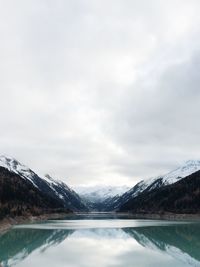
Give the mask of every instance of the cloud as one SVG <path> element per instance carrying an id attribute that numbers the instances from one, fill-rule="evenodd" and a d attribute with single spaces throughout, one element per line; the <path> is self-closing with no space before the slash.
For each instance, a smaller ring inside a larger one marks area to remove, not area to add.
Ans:
<path id="1" fill-rule="evenodd" d="M 47 173 L 64 180 L 70 184 L 97 183 L 115 184 L 134 183 L 140 179 L 167 171 L 190 158 L 200 158 L 198 140 L 200 128 L 198 124 L 199 112 L 199 75 L 200 68 L 199 45 L 200 5 L 199 1 L 186 1 L 180 0 L 163 2 L 157 0 L 147 1 L 95 1 L 89 0 L 63 1 L 17 1 L 1 1 L 0 22 L 1 41 L 0 46 L 0 94 L 0 113 L 1 133 L 0 146 L 2 154 L 6 153 L 14 156 L 40 173 Z"/>

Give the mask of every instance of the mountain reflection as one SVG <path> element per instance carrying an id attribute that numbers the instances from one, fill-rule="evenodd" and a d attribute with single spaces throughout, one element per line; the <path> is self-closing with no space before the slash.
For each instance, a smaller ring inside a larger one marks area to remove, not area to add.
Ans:
<path id="1" fill-rule="evenodd" d="M 131 263 L 135 256 L 134 247 L 130 248 L 132 241 L 146 249 L 152 249 L 171 256 L 180 262 L 184 262 L 188 266 L 200 266 L 200 225 L 195 223 L 191 224 L 178 224 L 166 226 L 159 226 L 158 224 L 154 226 L 147 226 L 128 228 L 112 228 L 80 229 L 75 230 L 63 229 L 58 224 L 58 229 L 46 229 L 42 228 L 36 229 L 28 229 L 24 228 L 18 229 L 13 229 L 0 236 L 0 267 L 5 267 L 17 265 L 35 251 L 45 254 L 50 247 L 56 246 L 62 243 L 67 244 L 65 254 L 69 255 L 68 260 L 74 261 L 71 257 L 79 258 L 79 253 L 86 254 L 86 259 L 89 254 L 95 254 L 95 246 L 99 247 L 110 242 L 111 246 L 114 244 L 122 244 L 132 252 L 129 260 L 126 255 L 125 257 L 127 262 Z M 130 266 L 122 262 L 122 254 L 119 252 L 118 265 L 116 266 Z M 89 245 L 94 244 L 87 252 L 87 241 Z M 75 254 L 72 253 L 71 247 L 73 247 Z M 55 257 L 59 258 L 59 254 L 55 254 Z M 81 264 L 73 266 L 82 266 Z M 114 240 L 112 244 L 110 240 Z M 127 241 L 131 239 L 131 243 Z M 91 253 L 91 249 L 93 249 L 93 253 Z M 121 265 L 119 265 L 119 261 L 121 261 Z M 114 246 L 112 250 L 116 249 Z"/>
<path id="2" fill-rule="evenodd" d="M 0 236 L 0 266 L 5 267 L 14 265 L 18 262 L 22 261 L 24 259 L 34 251 L 37 249 L 39 249 L 43 252 L 50 247 L 59 244 L 67 238 L 74 231 L 70 230 L 58 230 L 26 229 L 13 229 Z"/>
<path id="3" fill-rule="evenodd" d="M 156 226 L 147 227 L 129 228 L 123 230 L 135 239 L 138 243 L 144 247 L 152 249 L 157 249 L 170 255 L 175 258 L 179 258 L 180 260 L 195 266 L 200 266 L 200 224 L 183 224 L 185 225 L 161 226 L 162 227 Z"/>

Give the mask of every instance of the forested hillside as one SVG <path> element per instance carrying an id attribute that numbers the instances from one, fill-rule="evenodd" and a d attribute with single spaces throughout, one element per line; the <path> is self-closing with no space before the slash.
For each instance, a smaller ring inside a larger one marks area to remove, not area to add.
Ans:
<path id="1" fill-rule="evenodd" d="M 168 185 L 158 189 L 153 190 L 150 192 L 145 192 L 130 200 L 120 207 L 120 211 L 130 211 L 136 213 L 164 213 L 169 212 L 182 214 L 181 213 L 193 214 L 200 213 L 200 170 L 199 172 L 194 173 L 183 179 L 171 185 Z"/>
<path id="2" fill-rule="evenodd" d="M 2 167 L 0 167 L 0 219 L 7 215 L 13 216 L 17 216 L 38 215 L 44 213 L 62 211 L 70 211 L 65 209 L 63 203 L 57 199 L 52 198 L 44 194 L 35 187 L 33 185 L 30 181 L 22 179 L 19 175 L 13 173 Z"/>

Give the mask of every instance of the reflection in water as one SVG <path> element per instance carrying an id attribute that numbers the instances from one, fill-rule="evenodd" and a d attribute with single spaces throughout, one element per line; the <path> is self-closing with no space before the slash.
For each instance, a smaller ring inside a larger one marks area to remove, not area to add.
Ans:
<path id="1" fill-rule="evenodd" d="M 73 232 L 72 230 L 46 230 L 24 229 L 14 229 L 9 231 L 0 237 L 0 261 L 3 266 L 10 266 L 14 265 L 25 258 L 35 250 L 38 249 L 43 252 L 50 247 L 58 244 L 62 242 L 67 236 Z"/>
<path id="2" fill-rule="evenodd" d="M 188 224 L 186 225 L 180 225 L 160 227 L 155 226 L 151 227 L 133 228 L 125 229 L 124 231 L 135 239 L 140 244 L 145 247 L 153 249 L 157 249 L 166 253 L 176 258 L 178 258 L 182 261 L 193 266 L 200 266 L 200 224 Z"/>
<path id="3" fill-rule="evenodd" d="M 47 266 L 51 267 L 56 266 L 61 267 L 68 266 L 87 267 L 94 266 L 98 267 L 111 266 L 125 267 L 140 266 L 166 266 L 164 267 L 173 266 L 179 267 L 186 266 L 200 266 L 200 225 L 195 223 L 191 224 L 167 224 L 151 221 L 134 221 L 133 227 L 127 227 L 128 224 L 124 222 L 125 228 L 121 225 L 123 221 L 119 222 L 122 228 L 112 228 L 110 220 L 108 224 L 109 228 L 82 228 L 80 227 L 76 230 L 70 230 L 68 226 L 72 224 L 72 220 L 63 222 L 58 221 L 56 230 L 56 221 L 54 221 L 52 230 L 52 223 L 33 225 L 33 230 L 29 224 L 29 228 L 25 228 L 13 229 L 1 236 L 0 237 L 0 260 L 2 267 L 14 266 L 23 267 L 27 266 L 31 267 L 36 266 Z M 113 221 L 113 226 L 116 226 L 116 221 Z M 138 223 L 143 227 L 137 227 Z M 88 221 L 84 221 L 85 226 Z M 84 223 L 80 222 L 81 226 Z M 104 227 L 106 222 L 103 222 Z"/>

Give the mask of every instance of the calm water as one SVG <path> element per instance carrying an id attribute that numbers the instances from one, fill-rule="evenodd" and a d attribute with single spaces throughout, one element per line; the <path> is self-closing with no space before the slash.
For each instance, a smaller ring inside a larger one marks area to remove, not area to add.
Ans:
<path id="1" fill-rule="evenodd" d="M 6 233 L 0 236 L 0 258 L 1 266 L 34 267 L 38 266 L 59 267 L 103 267 L 107 266 L 118 267 L 141 267 L 145 266 L 152 267 L 158 266 L 167 267 L 200 266 L 200 224 L 192 222 L 177 222 L 142 220 L 135 220 L 124 217 L 117 217 L 109 215 L 96 214 L 88 216 L 84 215 L 76 216 L 62 220 L 55 220 L 37 224 L 31 224 L 18 226 Z"/>

